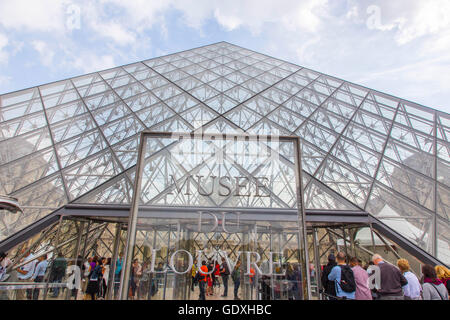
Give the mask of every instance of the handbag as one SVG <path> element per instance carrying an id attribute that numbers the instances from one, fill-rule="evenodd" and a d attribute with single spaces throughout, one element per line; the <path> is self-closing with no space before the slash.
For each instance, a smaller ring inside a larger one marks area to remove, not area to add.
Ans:
<path id="1" fill-rule="evenodd" d="M 445 300 L 438 289 L 437 288 L 433 283 L 430 283 L 436 291 L 441 299 L 441 300 Z"/>

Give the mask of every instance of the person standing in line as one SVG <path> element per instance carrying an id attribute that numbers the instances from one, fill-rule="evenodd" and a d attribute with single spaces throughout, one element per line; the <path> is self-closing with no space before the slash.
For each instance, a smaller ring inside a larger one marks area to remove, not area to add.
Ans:
<path id="1" fill-rule="evenodd" d="M 230 273 L 226 260 L 223 256 L 222 258 L 222 263 L 220 267 L 220 273 L 224 287 L 224 292 L 222 296 L 223 297 L 227 297 L 228 291 L 228 280 Z"/>
<path id="2" fill-rule="evenodd" d="M 415 274 L 411 272 L 408 260 L 404 259 L 400 259 L 397 261 L 397 265 L 408 283 L 403 287 L 403 292 L 405 300 L 421 300 L 421 294 L 422 288 L 418 279 Z"/>
<path id="3" fill-rule="evenodd" d="M 241 272 L 240 268 L 241 264 L 240 260 L 238 260 L 233 271 L 231 276 L 234 284 L 234 300 L 240 300 L 238 293 L 238 292 L 240 285 L 241 276 Z"/>
<path id="4" fill-rule="evenodd" d="M 123 264 L 123 256 L 124 256 L 123 252 L 121 252 L 118 257 L 116 263 L 116 267 L 114 277 L 114 289 L 115 295 L 114 293 L 115 298 L 116 300 L 119 294 L 120 281 L 122 268 Z"/>
<path id="5" fill-rule="evenodd" d="M 26 249 L 25 253 L 25 257 L 23 261 L 24 262 L 30 261 L 20 268 L 16 269 L 19 274 L 18 277 L 19 282 L 31 282 L 31 277 L 33 276 L 37 261 L 32 253 L 30 249 Z M 24 299 L 32 300 L 32 289 L 18 289 L 16 296 L 16 300 L 26 300 Z"/>
<path id="6" fill-rule="evenodd" d="M 336 300 L 336 293 L 335 284 L 334 282 L 329 280 L 328 276 L 333 268 L 337 265 L 336 260 L 334 254 L 330 254 L 328 257 L 328 263 L 323 269 L 321 277 L 321 281 L 323 289 L 325 294 L 330 295 L 325 297 L 329 300 Z"/>
<path id="7" fill-rule="evenodd" d="M 38 258 L 38 262 L 39 261 L 31 278 L 31 280 L 35 282 L 36 283 L 42 283 L 44 279 L 46 271 L 48 266 L 47 255 L 45 254 Z M 33 291 L 33 300 L 38 300 L 40 292 L 40 289 L 36 288 Z"/>
<path id="8" fill-rule="evenodd" d="M 102 258 L 102 279 L 99 290 L 99 298 L 103 300 L 106 298 L 106 294 L 108 282 L 109 277 L 110 269 L 111 258 Z"/>
<path id="9" fill-rule="evenodd" d="M 221 266 L 217 260 L 216 259 L 213 263 L 214 267 L 214 270 L 213 275 L 214 273 L 213 282 L 213 287 L 215 288 L 217 285 L 220 289 L 220 283 L 219 278 L 221 274 Z"/>
<path id="10" fill-rule="evenodd" d="M 134 259 L 133 261 L 130 279 L 131 292 L 130 297 L 133 301 L 136 297 L 136 292 L 139 285 L 140 278 L 142 274 L 142 268 L 140 264 L 138 259 Z M 138 298 L 139 300 L 139 295 Z"/>
<path id="11" fill-rule="evenodd" d="M 66 260 L 61 252 L 58 252 L 57 257 L 53 262 L 51 265 L 50 272 L 50 282 L 53 283 L 57 284 L 61 283 L 66 274 L 67 266 L 67 260 Z M 56 287 L 52 289 L 53 293 L 51 297 L 54 298 L 58 298 L 60 289 L 60 287 Z"/>
<path id="12" fill-rule="evenodd" d="M 9 278 L 9 274 L 6 273 L 8 268 L 12 263 L 12 261 L 7 257 L 7 253 L 3 252 L 0 252 L 0 282 L 4 282 L 5 281 Z M 0 300 L 9 300 L 8 293 L 7 291 L 3 290 L 1 291 L 0 292 Z"/>
<path id="13" fill-rule="evenodd" d="M 160 261 L 155 269 L 155 289 L 152 293 L 152 296 L 156 295 L 158 293 L 159 289 L 160 286 L 162 285 L 164 277 L 164 264 L 161 262 Z"/>
<path id="14" fill-rule="evenodd" d="M 92 261 L 90 262 L 91 272 L 98 264 L 99 266 L 99 262 L 101 262 L 101 261 L 98 256 L 94 256 L 92 259 Z"/>
<path id="15" fill-rule="evenodd" d="M 438 278 L 442 281 L 446 288 L 450 296 L 450 270 L 445 267 L 446 266 L 440 265 L 438 265 L 434 267 Z"/>
<path id="16" fill-rule="evenodd" d="M 91 271 L 89 275 L 89 280 L 86 291 L 86 296 L 90 296 L 91 300 L 96 300 L 99 290 L 99 285 L 101 282 L 102 268 L 101 261 L 97 260 L 99 258 L 95 257 L 94 257 L 92 262 L 91 263 Z"/>
<path id="17" fill-rule="evenodd" d="M 437 277 L 435 269 L 430 265 L 427 264 L 422 266 L 423 279 L 423 290 L 422 292 L 423 300 L 449 300 L 449 295 L 447 289 L 440 279 Z"/>
<path id="18" fill-rule="evenodd" d="M 206 295 L 212 296 L 214 293 L 214 289 L 213 285 L 214 281 L 214 270 L 215 266 L 212 260 L 209 260 L 207 264 L 208 274 L 207 273 L 206 290 Z"/>
<path id="19" fill-rule="evenodd" d="M 89 275 L 91 271 L 91 264 L 94 258 L 90 257 L 84 262 L 83 267 L 83 277 L 82 292 L 86 292 L 87 287 L 89 280 Z"/>
<path id="20" fill-rule="evenodd" d="M 352 269 L 354 275 L 356 286 L 355 300 L 372 300 L 372 295 L 370 290 L 368 286 L 368 274 L 361 266 L 358 259 L 354 257 L 350 259 L 350 265 Z"/>
<path id="21" fill-rule="evenodd" d="M 191 285 L 191 289 L 192 293 L 194 291 L 194 287 L 196 283 L 197 266 L 197 261 L 196 258 L 193 262 L 192 268 L 191 271 L 192 281 Z"/>
<path id="22" fill-rule="evenodd" d="M 377 290 L 377 293 L 380 300 L 404 300 L 404 296 L 403 292 L 402 287 L 406 286 L 408 282 L 398 268 L 395 266 L 385 262 L 379 254 L 375 254 L 372 258 L 374 265 L 378 266 L 380 274 L 380 289 Z"/>
<path id="23" fill-rule="evenodd" d="M 350 267 L 346 263 L 346 254 L 343 252 L 339 252 L 336 257 L 337 265 L 333 268 L 328 276 L 328 280 L 335 282 L 336 296 L 342 299 L 349 299 L 354 300 L 356 292 L 356 284 L 354 278 L 353 272 Z"/>
<path id="24" fill-rule="evenodd" d="M 198 280 L 200 292 L 199 296 L 199 300 L 206 300 L 205 289 L 205 287 L 207 283 L 208 271 L 207 263 L 204 259 L 202 262 L 202 266 L 201 266 L 199 271 L 198 272 Z"/>

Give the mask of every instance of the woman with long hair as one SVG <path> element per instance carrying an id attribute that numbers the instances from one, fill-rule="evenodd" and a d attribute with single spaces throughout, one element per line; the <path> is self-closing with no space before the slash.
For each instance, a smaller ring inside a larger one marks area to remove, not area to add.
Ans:
<path id="1" fill-rule="evenodd" d="M 435 269 L 437 276 L 443 283 L 447 289 L 447 290 L 450 295 L 450 270 L 444 266 L 442 265 L 437 265 L 436 267 L 435 265 Z"/>
<path id="2" fill-rule="evenodd" d="M 423 300 L 448 300 L 449 298 L 448 292 L 445 286 L 439 278 L 437 277 L 435 269 L 430 265 L 427 264 L 422 267 L 423 279 L 423 290 L 422 294 L 423 296 Z"/>
<path id="3" fill-rule="evenodd" d="M 91 300 L 96 300 L 100 289 L 99 290 L 102 280 L 102 261 L 96 257 L 95 256 L 91 264 L 91 271 L 88 277 L 89 280 L 86 291 L 86 294 L 90 296 Z"/>

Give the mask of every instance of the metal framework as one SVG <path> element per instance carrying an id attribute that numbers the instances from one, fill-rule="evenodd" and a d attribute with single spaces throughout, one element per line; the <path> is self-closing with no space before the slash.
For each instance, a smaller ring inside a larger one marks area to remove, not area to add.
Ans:
<path id="1" fill-rule="evenodd" d="M 232 203 L 234 207 L 244 208 L 273 206 L 273 198 L 278 198 L 279 192 L 274 189 L 274 185 L 285 193 L 291 193 L 294 198 L 293 203 L 289 204 L 279 199 L 283 206 L 297 209 L 296 219 L 291 223 L 296 231 L 298 244 L 297 251 L 304 255 L 298 259 L 302 262 L 302 270 L 305 296 L 310 300 L 310 277 L 306 267 L 309 262 L 306 233 L 306 220 L 303 196 L 300 139 L 296 136 L 266 136 L 242 134 L 198 133 L 179 133 L 142 131 L 140 142 L 131 207 L 128 222 L 128 229 L 124 263 L 124 271 L 121 276 L 120 287 L 121 299 L 126 300 L 129 293 L 129 287 L 130 275 L 136 242 L 139 206 L 147 199 L 155 199 L 147 194 L 157 194 L 156 199 L 161 194 L 172 194 L 173 183 L 168 187 L 160 184 L 162 179 L 168 181 L 169 170 L 158 176 L 161 168 L 153 164 L 159 162 L 158 158 L 167 156 L 165 163 L 170 165 L 174 162 L 183 169 L 190 166 L 195 168 L 207 166 L 211 162 L 216 168 L 203 173 L 209 176 L 218 175 L 221 169 L 225 168 L 227 172 L 232 169 L 246 176 L 249 184 L 251 180 L 256 179 L 255 172 L 260 172 L 262 167 L 268 168 L 275 165 L 278 172 L 270 174 L 269 182 L 265 189 L 270 199 L 269 203 L 260 203 L 256 200 L 242 201 L 240 196 L 237 201 L 229 201 L 230 196 L 225 200 L 218 201 L 209 194 L 200 193 L 203 188 L 198 181 L 197 191 L 189 201 L 190 206 L 201 200 L 201 196 L 207 197 L 208 201 L 216 204 L 216 209 L 226 209 L 228 203 Z M 271 155 L 267 150 L 287 146 L 293 152 L 290 170 L 281 166 Z M 195 148 L 198 142 L 212 146 L 211 150 L 200 152 L 189 150 L 191 155 L 197 156 L 195 160 L 188 156 L 177 160 L 177 147 Z M 256 155 L 249 163 L 244 156 L 248 154 Z M 290 176 L 280 181 L 280 172 Z M 186 213 L 183 218 L 176 221 L 185 221 L 189 218 Z M 160 145 L 160 149 L 152 149 L 156 142 Z M 218 162 L 218 152 L 222 155 L 220 166 Z M 154 220 L 158 218 L 158 214 L 154 215 L 149 216 Z M 178 191 L 176 198 L 181 196 L 182 192 Z M 258 220 L 253 214 L 253 220 Z M 234 187 L 239 189 L 239 184 Z M 249 194 L 248 199 L 253 198 Z"/>
<path id="2" fill-rule="evenodd" d="M 0 242 L 14 237 L 42 219 L 55 222 L 53 213 L 68 204 L 130 205 L 131 201 L 141 131 L 169 131 L 192 132 L 199 129 L 207 133 L 240 133 L 297 136 L 301 139 L 305 208 L 325 210 L 356 210 L 367 212 L 426 252 L 450 265 L 450 143 L 450 115 L 407 101 L 225 42 L 210 45 L 28 89 L 0 96 L 0 193 L 17 198 L 23 214 L 0 211 Z M 288 206 L 295 202 L 295 197 L 284 190 L 263 205 L 270 208 Z M 146 201 L 148 205 L 181 206 L 191 199 L 176 198 L 172 202 L 163 193 Z M 182 162 L 171 168 L 161 159 L 154 165 L 161 170 L 181 169 L 184 174 L 212 168 L 210 163 L 200 168 L 183 168 Z M 256 175 L 263 167 L 245 167 L 249 174 Z M 289 162 L 294 150 L 286 148 L 282 155 Z M 231 205 L 230 200 L 224 200 L 223 206 Z"/>

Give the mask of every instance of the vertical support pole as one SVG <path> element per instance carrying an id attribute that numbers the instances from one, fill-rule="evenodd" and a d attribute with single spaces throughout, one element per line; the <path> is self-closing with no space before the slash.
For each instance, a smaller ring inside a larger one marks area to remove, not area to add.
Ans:
<path id="1" fill-rule="evenodd" d="M 375 253 L 376 253 L 376 247 L 374 235 L 372 223 L 371 222 L 369 226 L 370 226 L 371 237 L 372 243 L 372 252 Z"/>
<path id="2" fill-rule="evenodd" d="M 316 274 L 318 295 L 320 300 L 322 300 L 323 299 L 321 291 L 322 291 L 322 285 L 320 279 L 321 272 L 320 265 L 320 259 L 317 233 L 317 228 L 313 227 L 313 243 L 314 255 Z"/>
<path id="3" fill-rule="evenodd" d="M 121 294 L 119 299 L 123 300 L 127 300 L 128 294 L 131 267 L 132 263 L 134 243 L 135 244 L 138 213 L 139 202 L 140 196 L 142 175 L 144 166 L 146 143 L 146 136 L 141 132 L 140 139 L 140 143 L 137 163 L 133 195 L 132 204 L 128 224 L 128 230 L 124 261 L 121 277 L 120 290 Z"/>
<path id="4" fill-rule="evenodd" d="M 58 250 L 57 252 L 56 248 L 58 248 L 59 247 L 60 237 L 62 223 L 63 219 L 63 215 L 61 215 L 59 219 L 58 226 L 58 228 L 56 237 L 56 241 L 55 250 L 54 248 L 52 253 L 57 255 Z M 48 284 L 50 274 L 49 273 L 46 277 L 46 280 L 44 280 L 46 284 L 43 293 L 43 300 L 45 300 L 47 299 L 48 289 Z"/>
<path id="5" fill-rule="evenodd" d="M 81 221 L 78 229 L 78 233 L 76 245 L 74 249 L 73 255 L 74 261 L 74 265 L 76 265 L 81 245 L 82 238 L 84 231 L 85 222 L 83 221 Z M 65 300 L 69 300 L 70 294 L 71 293 L 68 288 L 66 289 Z M 80 274 L 80 277 L 82 277 L 82 274 Z"/>
<path id="6" fill-rule="evenodd" d="M 356 256 L 355 239 L 355 235 L 356 233 L 354 228 L 350 229 L 349 230 L 350 243 L 350 247 L 351 257 Z"/>
<path id="7" fill-rule="evenodd" d="M 54 247 L 58 247 L 59 243 L 60 233 L 61 233 L 61 229 L 63 218 L 62 214 L 59 219 L 58 226 L 58 228 L 56 238 L 56 246 Z"/>
<path id="8" fill-rule="evenodd" d="M 166 265 L 168 268 L 170 256 L 170 252 L 171 234 L 172 226 L 170 223 L 168 226 L 168 237 L 167 250 Z M 164 288 L 163 295 L 163 299 L 164 301 L 166 297 L 168 278 L 168 272 L 165 272 L 164 275 Z"/>
<path id="9" fill-rule="evenodd" d="M 91 221 L 89 221 L 87 226 L 85 238 L 84 243 L 82 256 L 83 260 L 86 258 L 86 251 L 88 240 L 89 232 L 91 224 Z"/>
<path id="10" fill-rule="evenodd" d="M 348 254 L 347 240 L 346 237 L 347 239 L 346 235 L 345 228 L 343 225 L 342 230 L 343 235 L 344 247 L 345 253 L 347 257 L 347 261 L 349 257 Z"/>
<path id="11" fill-rule="evenodd" d="M 437 197 L 438 187 L 437 178 L 438 172 L 437 168 L 438 164 L 437 157 L 438 159 L 437 140 L 437 113 L 435 110 L 434 115 L 434 170 L 434 207 L 433 224 L 432 231 L 432 250 L 433 256 L 437 258 L 438 254 L 438 233 L 437 212 Z"/>
<path id="12" fill-rule="evenodd" d="M 115 279 L 116 265 L 118 257 L 118 253 L 120 244 L 121 231 L 122 227 L 121 223 L 117 223 L 113 248 L 113 256 L 111 262 L 109 280 L 108 278 L 107 289 L 107 300 L 112 300 L 115 284 Z"/>
<path id="13" fill-rule="evenodd" d="M 307 239 L 306 218 L 305 210 L 304 205 L 302 178 L 301 157 L 301 153 L 300 138 L 296 137 L 294 144 L 294 149 L 296 172 L 297 187 L 296 190 L 297 196 L 298 216 L 299 224 L 298 222 L 299 235 L 301 235 L 300 248 L 301 250 L 303 247 L 303 260 L 304 258 L 302 277 L 302 282 L 307 284 L 304 287 L 304 297 L 307 297 L 308 300 L 311 300 L 311 281 L 309 271 L 309 264 L 308 243 Z"/>
<path id="14" fill-rule="evenodd" d="M 158 278 L 154 276 L 156 275 L 153 272 L 149 274 L 149 280 L 150 282 L 149 287 L 149 291 L 148 300 L 152 300 L 154 293 L 152 284 L 155 283 L 155 292 L 158 292 L 159 288 Z M 156 242 L 157 232 L 158 232 L 156 228 L 153 228 L 153 241 L 152 250 L 156 250 Z M 153 251 L 152 254 L 153 256 Z"/>

